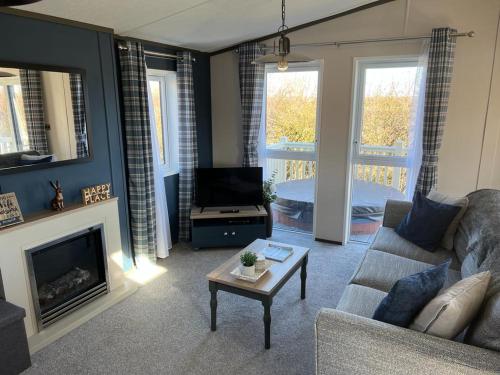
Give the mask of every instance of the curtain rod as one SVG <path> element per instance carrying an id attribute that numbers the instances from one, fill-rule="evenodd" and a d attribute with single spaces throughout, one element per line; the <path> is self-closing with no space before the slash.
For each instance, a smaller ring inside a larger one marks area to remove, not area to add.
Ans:
<path id="1" fill-rule="evenodd" d="M 343 45 L 348 45 L 368 43 L 381 42 L 401 41 L 410 40 L 414 40 L 429 39 L 432 37 L 429 35 L 424 35 L 420 36 L 396 37 L 369 39 L 353 40 L 347 41 L 325 42 L 316 43 L 298 44 L 292 45 L 292 47 L 306 47 L 313 46 L 311 47 L 322 46 L 328 46 L 330 45 L 339 47 Z M 457 32 L 449 34 L 452 37 L 475 37 L 475 31 L 469 31 L 467 32 Z M 264 47 L 267 49 L 270 47 Z"/>
<path id="2" fill-rule="evenodd" d="M 301 47 L 313 47 L 330 46 L 334 46 L 339 47 L 343 45 L 351 45 L 368 43 L 383 42 L 401 41 L 410 40 L 414 40 L 429 39 L 432 37 L 429 35 L 424 35 L 420 36 L 396 37 L 367 39 L 344 41 L 325 42 L 313 43 L 295 44 L 291 46 L 292 48 Z M 469 31 L 467 32 L 461 32 L 451 33 L 451 37 L 475 37 L 475 31 Z M 274 50 L 274 47 L 268 46 L 263 47 L 264 50 Z M 238 52 L 237 48 L 234 52 Z"/>
<path id="3" fill-rule="evenodd" d="M 176 60 L 180 58 L 177 55 L 160 52 L 144 50 L 144 54 L 151 57 L 167 59 Z M 128 50 L 128 48 L 127 47 L 120 44 L 118 44 L 118 48 L 121 50 Z M 196 62 L 196 58 L 192 58 L 192 62 Z"/>

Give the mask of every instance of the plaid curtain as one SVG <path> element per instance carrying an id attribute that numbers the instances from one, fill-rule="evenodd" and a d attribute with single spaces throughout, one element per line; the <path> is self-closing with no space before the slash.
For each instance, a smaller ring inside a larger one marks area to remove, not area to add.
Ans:
<path id="1" fill-rule="evenodd" d="M 263 55 L 263 51 L 260 45 L 256 43 L 244 43 L 238 47 L 239 53 L 239 69 L 240 91 L 241 106 L 243 133 L 243 146 L 244 150 L 242 163 L 244 167 L 253 167 L 258 165 L 258 145 L 262 108 L 265 68 L 265 64 L 251 64 L 255 59 Z"/>
<path id="2" fill-rule="evenodd" d="M 86 118 L 84 97 L 83 84 L 81 75 L 77 73 L 70 73 L 69 76 L 72 104 L 75 134 L 77 157 L 80 158 L 88 157 L 88 148 L 86 128 Z"/>
<path id="3" fill-rule="evenodd" d="M 45 155 L 49 154 L 46 130 L 45 125 L 41 78 L 40 71 L 24 69 L 20 69 L 20 78 L 24 108 L 29 140 L 30 150 L 37 151 L 40 155 Z"/>
<path id="4" fill-rule="evenodd" d="M 450 35 L 457 31 L 449 28 L 440 28 L 438 29 L 433 29 L 429 49 L 429 53 L 426 84 L 422 146 L 423 144 L 422 162 L 415 190 L 415 194 L 419 192 L 426 196 L 437 184 L 438 154 L 441 146 L 448 105 L 448 101 L 452 76 L 456 42 L 456 38 Z"/>
<path id="5" fill-rule="evenodd" d="M 146 68 L 144 50 L 142 44 L 128 41 L 124 42 L 126 49 L 119 49 L 119 55 L 121 75 L 123 107 L 123 114 L 127 160 L 129 202 L 131 221 L 132 239 L 136 264 L 141 264 L 144 260 L 156 261 L 156 217 L 154 193 L 154 181 L 152 148 L 149 115 Z"/>
<path id="6" fill-rule="evenodd" d="M 190 52 L 177 52 L 178 59 L 177 62 L 177 82 L 179 109 L 179 216 L 179 239 L 188 241 L 190 238 L 190 212 L 194 195 L 194 171 L 198 164 L 198 154 L 195 111 L 194 90 L 192 68 L 192 57 Z"/>

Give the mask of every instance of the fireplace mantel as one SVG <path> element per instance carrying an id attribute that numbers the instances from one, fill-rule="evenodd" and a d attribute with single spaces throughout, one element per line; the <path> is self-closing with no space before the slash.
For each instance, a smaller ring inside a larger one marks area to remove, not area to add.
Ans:
<path id="1" fill-rule="evenodd" d="M 33 352 L 48 344 L 135 291 L 136 287 L 126 280 L 123 265 L 118 207 L 118 197 L 87 206 L 81 204 L 69 206 L 62 212 L 46 211 L 26 216 L 23 223 L 0 230 L 0 265 L 6 298 L 10 302 L 26 309 L 25 325 L 31 352 Z M 38 332 L 31 290 L 26 254 L 29 250 L 71 234 L 98 225 L 103 225 L 106 251 L 106 258 L 108 270 L 109 289 L 110 293 L 97 299 L 46 328 Z"/>

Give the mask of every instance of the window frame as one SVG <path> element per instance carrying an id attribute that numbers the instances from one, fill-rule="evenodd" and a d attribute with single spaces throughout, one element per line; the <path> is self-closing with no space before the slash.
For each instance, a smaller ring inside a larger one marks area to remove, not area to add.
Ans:
<path id="1" fill-rule="evenodd" d="M 362 124 L 364 109 L 364 94 L 366 79 L 366 69 L 386 68 L 413 67 L 418 68 L 419 62 L 419 57 L 414 55 L 407 55 L 405 56 L 397 56 L 366 58 L 359 58 L 355 59 L 355 82 L 353 96 L 353 100 L 352 127 L 353 131 L 352 138 L 352 163 L 356 164 L 377 165 L 382 165 L 392 167 L 406 167 L 408 164 L 408 156 L 393 156 L 369 155 L 360 153 L 361 146 Z"/>
<path id="2" fill-rule="evenodd" d="M 160 86 L 160 98 L 163 138 L 164 163 L 160 163 L 160 171 L 163 177 L 179 173 L 178 148 L 178 108 L 177 83 L 177 75 L 176 71 L 153 69 L 147 69 L 148 96 L 151 97 L 150 86 L 150 81 L 158 81 Z M 150 113 L 150 120 L 154 117 L 154 113 Z"/>

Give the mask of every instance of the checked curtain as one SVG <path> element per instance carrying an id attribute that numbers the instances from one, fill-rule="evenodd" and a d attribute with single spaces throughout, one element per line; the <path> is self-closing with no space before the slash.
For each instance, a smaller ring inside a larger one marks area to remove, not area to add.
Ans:
<path id="1" fill-rule="evenodd" d="M 179 225 L 179 239 L 187 241 L 190 239 L 190 213 L 194 195 L 194 174 L 195 170 L 198 166 L 198 154 L 195 109 L 194 90 L 192 64 L 192 57 L 190 52 L 183 51 L 177 53 L 177 79 L 178 99 L 179 107 L 178 111 L 179 121 Z"/>
<path id="2" fill-rule="evenodd" d="M 156 214 L 154 188 L 154 181 L 152 143 L 149 115 L 146 68 L 144 50 L 142 44 L 135 42 L 123 42 L 126 49 L 119 49 L 123 105 L 123 116 L 127 159 L 129 204 L 133 247 L 136 264 L 140 266 L 147 261 L 156 262 Z"/>
<path id="3" fill-rule="evenodd" d="M 447 28 L 433 29 L 429 49 L 429 54 L 427 72 L 422 141 L 423 148 L 422 157 L 422 162 L 415 190 L 415 193 L 420 192 L 426 196 L 437 184 L 438 154 L 441 146 L 448 105 L 448 101 L 452 76 L 456 41 L 456 37 L 450 35 L 457 30 Z"/>
<path id="4" fill-rule="evenodd" d="M 84 158 L 88 156 L 88 148 L 86 128 L 86 118 L 84 96 L 83 84 L 81 75 L 77 73 L 70 73 L 69 78 L 73 112 L 77 157 L 80 158 Z"/>
<path id="5" fill-rule="evenodd" d="M 43 96 L 40 72 L 36 70 L 20 69 L 20 80 L 27 128 L 30 150 L 36 151 L 41 155 L 45 155 L 49 154 L 44 114 Z"/>
<path id="6" fill-rule="evenodd" d="M 258 147 L 262 108 L 263 92 L 264 86 L 265 68 L 265 64 L 251 64 L 254 60 L 263 55 L 262 48 L 256 43 L 244 43 L 238 47 L 239 55 L 239 69 L 240 93 L 243 133 L 243 146 L 244 150 L 242 163 L 244 167 L 254 167 L 258 165 Z"/>

